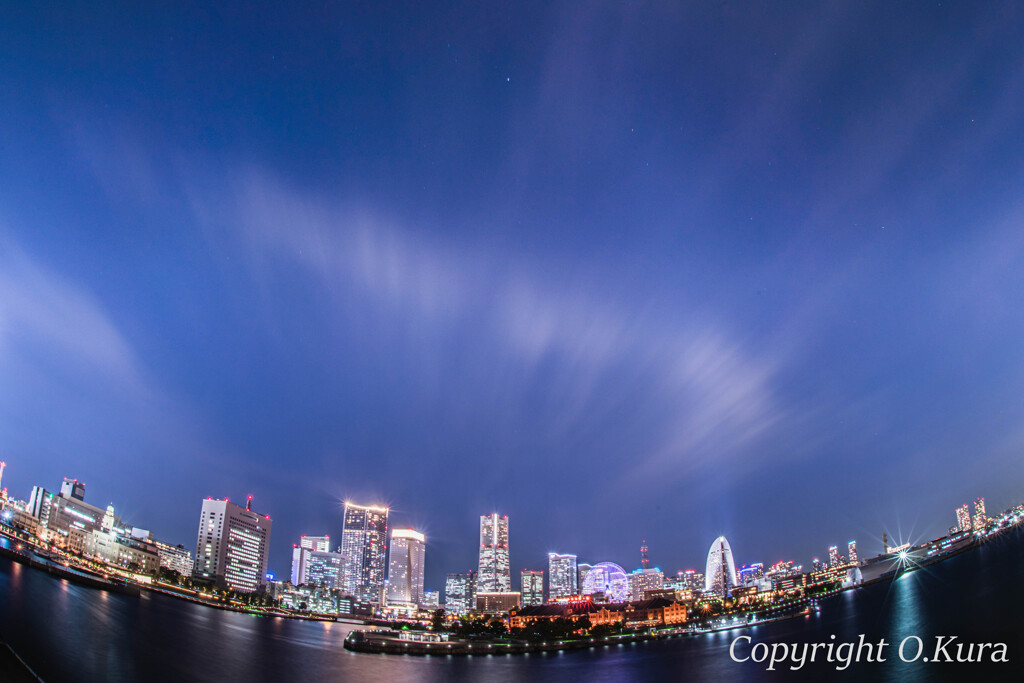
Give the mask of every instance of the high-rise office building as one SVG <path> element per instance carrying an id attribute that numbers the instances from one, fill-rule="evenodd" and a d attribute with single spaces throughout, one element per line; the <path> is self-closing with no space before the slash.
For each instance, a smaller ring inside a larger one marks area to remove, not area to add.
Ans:
<path id="1" fill-rule="evenodd" d="M 388 571 L 387 603 L 392 604 L 415 606 L 423 604 L 424 576 L 425 537 L 422 533 L 409 529 L 393 529 L 391 535 L 390 557 Z"/>
<path id="2" fill-rule="evenodd" d="M 840 556 L 838 552 L 838 547 L 835 545 L 828 547 L 829 565 L 831 567 L 838 567 L 840 563 Z"/>
<path id="3" fill-rule="evenodd" d="M 478 592 L 511 592 L 508 531 L 508 517 L 494 514 L 480 516 L 480 543 L 477 588 Z"/>
<path id="4" fill-rule="evenodd" d="M 975 511 L 973 526 L 974 530 L 982 530 L 988 523 L 988 519 L 986 513 L 984 498 L 978 497 L 974 503 Z"/>
<path id="5" fill-rule="evenodd" d="M 267 516 L 251 512 L 251 504 L 243 508 L 226 499 L 220 500 L 209 498 L 203 501 L 198 531 L 194 577 L 213 580 L 217 585 L 241 592 L 259 592 L 266 586 L 266 576 L 272 520 Z"/>
<path id="6" fill-rule="evenodd" d="M 557 598 L 577 595 L 579 590 L 577 556 L 572 554 L 548 553 L 549 565 L 549 594 L 551 598 Z"/>
<path id="7" fill-rule="evenodd" d="M 856 540 L 852 540 L 848 542 L 848 562 L 855 565 L 859 563 L 859 558 L 857 552 Z"/>
<path id="8" fill-rule="evenodd" d="M 521 605 L 525 606 L 540 605 L 544 604 L 544 574 L 543 570 L 527 570 L 523 569 L 521 573 Z"/>
<path id="9" fill-rule="evenodd" d="M 387 547 L 387 532 L 388 508 L 380 506 L 364 506 L 346 501 L 345 505 L 341 548 L 342 562 L 342 588 L 362 602 L 382 604 L 383 596 Z"/>
<path id="10" fill-rule="evenodd" d="M 957 521 L 957 525 L 960 531 L 970 531 L 972 528 L 971 517 L 968 504 L 966 503 L 955 510 Z"/>

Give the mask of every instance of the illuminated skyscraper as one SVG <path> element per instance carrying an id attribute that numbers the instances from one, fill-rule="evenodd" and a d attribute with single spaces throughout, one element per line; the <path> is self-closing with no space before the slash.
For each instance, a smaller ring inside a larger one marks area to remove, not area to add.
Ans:
<path id="1" fill-rule="evenodd" d="M 974 503 L 975 509 L 975 513 L 973 523 L 974 530 L 981 530 L 987 525 L 988 521 L 986 513 L 984 498 L 978 497 Z"/>
<path id="2" fill-rule="evenodd" d="M 209 498 L 203 501 L 198 531 L 194 577 L 213 580 L 217 585 L 241 592 L 260 592 L 265 585 L 272 522 L 268 516 L 258 514 L 228 501 Z"/>
<path id="3" fill-rule="evenodd" d="M 481 516 L 480 523 L 480 544 L 477 586 L 477 592 L 511 592 L 508 533 L 508 517 L 494 514 Z"/>
<path id="4" fill-rule="evenodd" d="M 648 547 L 645 539 L 644 541 L 643 539 L 641 547 L 641 569 L 646 569 L 650 568 L 650 562 L 648 552 Z"/>
<path id="5" fill-rule="evenodd" d="M 410 529 L 393 529 L 391 536 L 390 558 L 388 568 L 388 579 L 387 600 L 388 604 L 398 604 L 412 606 L 423 604 L 424 575 L 425 535 Z"/>
<path id="6" fill-rule="evenodd" d="M 839 566 L 840 562 L 840 558 L 837 546 L 833 545 L 828 548 L 829 562 L 829 567 L 835 567 Z"/>
<path id="7" fill-rule="evenodd" d="M 522 570 L 521 575 L 521 605 L 525 606 L 538 605 L 544 604 L 544 583 L 543 578 L 544 574 L 543 570 Z"/>
<path id="8" fill-rule="evenodd" d="M 857 552 L 856 541 L 852 540 L 848 542 L 848 562 L 855 565 L 858 564 L 859 560 Z"/>
<path id="9" fill-rule="evenodd" d="M 971 518 L 968 504 L 964 504 L 955 510 L 957 521 L 957 525 L 960 531 L 969 531 L 972 529 Z"/>
<path id="10" fill-rule="evenodd" d="M 725 596 L 729 590 L 737 585 L 737 573 L 731 549 L 726 537 L 717 537 L 710 547 L 706 563 L 705 582 L 705 592 Z"/>
<path id="11" fill-rule="evenodd" d="M 341 587 L 360 601 L 378 604 L 382 603 L 385 572 L 385 563 L 387 548 L 387 530 L 388 508 L 379 506 L 363 506 L 346 501 L 344 514 L 341 550 L 342 560 Z"/>
<path id="12" fill-rule="evenodd" d="M 548 553 L 549 563 L 549 594 L 551 598 L 565 597 L 578 594 L 578 576 L 577 555 Z"/>

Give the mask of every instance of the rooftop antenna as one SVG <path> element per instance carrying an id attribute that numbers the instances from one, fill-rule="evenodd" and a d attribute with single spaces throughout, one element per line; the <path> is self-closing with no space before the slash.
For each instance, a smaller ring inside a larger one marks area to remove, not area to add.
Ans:
<path id="1" fill-rule="evenodd" d="M 648 547 L 644 539 L 641 546 L 641 568 L 645 570 L 649 568 L 650 564 L 648 553 Z"/>
<path id="2" fill-rule="evenodd" d="M 248 495 L 246 510 L 251 512 L 251 502 L 253 498 L 252 494 Z"/>

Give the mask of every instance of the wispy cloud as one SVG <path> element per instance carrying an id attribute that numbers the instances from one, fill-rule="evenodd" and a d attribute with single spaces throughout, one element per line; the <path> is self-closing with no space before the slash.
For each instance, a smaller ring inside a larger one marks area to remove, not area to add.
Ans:
<path id="1" fill-rule="evenodd" d="M 259 261 L 297 265 L 316 277 L 317 285 L 341 298 L 362 297 L 396 316 L 421 320 L 443 333 L 457 334 L 469 327 L 494 353 L 494 362 L 513 366 L 518 374 L 528 378 L 548 367 L 549 390 L 560 395 L 559 416 L 550 418 L 560 431 L 586 432 L 605 425 L 597 423 L 611 401 L 636 400 L 626 419 L 651 427 L 638 441 L 645 451 L 631 454 L 639 478 L 658 470 L 684 476 L 714 460 L 733 456 L 777 421 L 783 412 L 770 388 L 777 362 L 755 358 L 722 330 L 688 321 L 688 313 L 657 306 L 635 306 L 635 293 L 620 297 L 595 267 L 562 260 L 555 275 L 535 258 L 453 243 L 407 227 L 384 214 L 295 190 L 265 173 L 249 173 L 227 195 L 192 189 L 193 201 L 202 205 L 197 213 L 233 227 Z"/>

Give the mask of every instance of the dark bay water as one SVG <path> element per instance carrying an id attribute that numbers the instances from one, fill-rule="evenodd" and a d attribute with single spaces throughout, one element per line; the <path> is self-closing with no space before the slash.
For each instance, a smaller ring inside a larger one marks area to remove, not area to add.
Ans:
<path id="1" fill-rule="evenodd" d="M 544 681 L 725 680 L 923 680 L 961 680 L 977 675 L 989 680 L 1024 680 L 1024 534 L 1019 529 L 983 547 L 888 583 L 850 591 L 822 601 L 820 614 L 723 633 L 569 653 L 522 656 L 444 657 L 417 658 L 349 653 L 341 645 L 351 626 L 249 616 L 212 609 L 158 595 L 131 598 L 78 586 L 0 558 L 0 633 L 45 681 L 435 681 L 468 680 L 540 682 Z M 807 665 L 799 672 L 764 671 L 765 664 L 732 662 L 728 647 L 737 636 L 750 635 L 754 642 L 828 642 L 834 633 L 837 642 L 885 639 L 890 642 L 885 663 L 859 663 L 840 673 L 827 661 Z M 923 639 L 930 649 L 936 635 L 956 635 L 966 641 L 1007 643 L 1010 664 L 945 664 L 900 662 L 895 650 L 902 639 L 913 634 Z"/>

